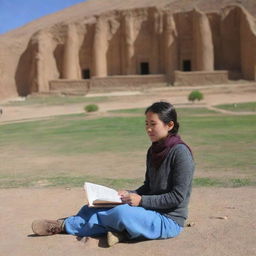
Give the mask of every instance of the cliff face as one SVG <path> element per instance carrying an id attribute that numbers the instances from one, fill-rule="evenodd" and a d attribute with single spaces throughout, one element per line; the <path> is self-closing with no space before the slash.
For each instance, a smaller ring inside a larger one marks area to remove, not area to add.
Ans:
<path id="1" fill-rule="evenodd" d="M 33 92 L 49 92 L 49 80 L 62 79 L 77 79 L 118 75 L 149 74 L 165 74 L 169 82 L 174 82 L 174 70 L 200 71 L 229 70 L 231 74 L 240 73 L 244 79 L 255 80 L 256 52 L 256 33 L 254 17 L 250 14 L 240 5 L 227 6 L 214 12 L 207 11 L 207 6 L 200 1 L 197 8 L 191 9 L 189 5 L 185 5 L 187 1 L 158 1 L 158 7 L 133 8 L 124 10 L 118 6 L 118 1 L 112 2 L 116 9 L 93 16 L 91 14 L 82 18 L 78 15 L 77 20 L 74 17 L 41 29 L 32 34 L 27 32 L 22 39 L 16 40 L 12 33 L 0 37 L 0 98 L 4 98 L 19 95 L 27 95 Z M 144 1 L 134 1 L 129 0 L 125 6 L 134 5 L 138 2 L 142 5 Z M 98 1 L 94 0 L 85 3 L 89 6 Z M 103 5 L 111 1 L 103 0 Z M 183 5 L 188 9 L 181 11 Z M 152 0 L 151 5 L 156 3 Z"/>

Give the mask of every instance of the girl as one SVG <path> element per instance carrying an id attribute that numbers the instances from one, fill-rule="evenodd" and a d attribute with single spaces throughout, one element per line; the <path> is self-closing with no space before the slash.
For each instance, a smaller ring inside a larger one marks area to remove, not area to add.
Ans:
<path id="1" fill-rule="evenodd" d="M 135 191 L 121 190 L 119 194 L 124 204 L 111 208 L 90 208 L 87 206 L 82 207 L 78 214 L 67 218 L 53 221 L 49 220 L 37 220 L 32 223 L 32 229 L 35 234 L 40 235 L 51 235 L 63 232 L 81 237 L 101 236 L 107 234 L 108 245 L 111 246 L 120 241 L 127 239 L 161 239 L 175 237 L 182 231 L 188 212 L 188 205 L 191 192 L 194 163 L 191 151 L 188 145 L 183 142 L 178 134 L 179 125 L 175 108 L 169 102 L 156 102 L 147 108 L 145 112 L 145 127 L 152 144 L 147 153 L 147 166 L 144 184 Z"/>

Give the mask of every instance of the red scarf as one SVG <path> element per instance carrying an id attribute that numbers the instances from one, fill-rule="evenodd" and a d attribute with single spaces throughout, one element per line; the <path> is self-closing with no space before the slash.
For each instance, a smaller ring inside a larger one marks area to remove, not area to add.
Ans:
<path id="1" fill-rule="evenodd" d="M 174 146 L 178 144 L 184 144 L 190 151 L 192 155 L 192 152 L 189 146 L 181 139 L 179 135 L 168 135 L 166 138 L 157 142 L 153 142 L 151 148 L 150 146 L 149 153 L 150 151 L 152 158 L 151 156 L 153 166 L 157 169 L 159 168 L 167 155 Z"/>

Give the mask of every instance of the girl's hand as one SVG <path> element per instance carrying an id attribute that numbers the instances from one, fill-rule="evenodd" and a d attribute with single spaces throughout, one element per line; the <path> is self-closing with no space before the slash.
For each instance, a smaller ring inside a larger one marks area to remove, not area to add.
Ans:
<path id="1" fill-rule="evenodd" d="M 128 195 L 130 193 L 126 190 L 120 190 L 119 189 L 118 194 L 121 198 L 122 200 L 123 197 Z"/>
<path id="2" fill-rule="evenodd" d="M 135 193 L 128 193 L 128 194 L 122 197 L 121 198 L 123 202 L 128 204 L 132 206 L 139 206 L 141 202 L 141 196 Z"/>

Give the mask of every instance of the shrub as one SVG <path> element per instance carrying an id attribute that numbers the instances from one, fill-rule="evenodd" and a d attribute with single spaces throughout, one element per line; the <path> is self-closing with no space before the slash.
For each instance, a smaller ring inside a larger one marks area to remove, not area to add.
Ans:
<path id="1" fill-rule="evenodd" d="M 86 105 L 84 108 L 85 111 L 88 112 L 93 112 L 98 111 L 99 108 L 98 105 L 94 104 L 88 104 L 90 105 Z"/>
<path id="2" fill-rule="evenodd" d="M 194 102 L 196 100 L 200 101 L 201 100 L 203 99 L 203 95 L 200 91 L 196 90 L 192 91 L 188 96 L 188 100 Z"/>

